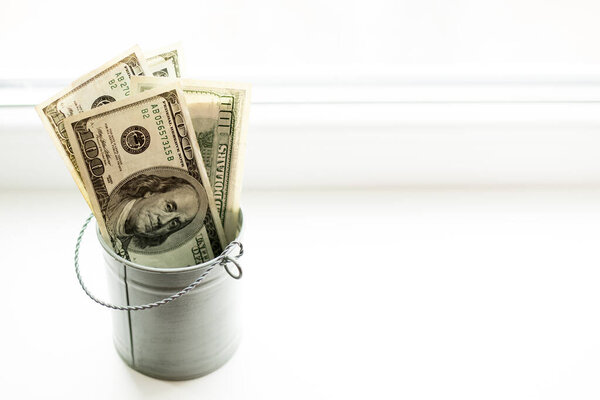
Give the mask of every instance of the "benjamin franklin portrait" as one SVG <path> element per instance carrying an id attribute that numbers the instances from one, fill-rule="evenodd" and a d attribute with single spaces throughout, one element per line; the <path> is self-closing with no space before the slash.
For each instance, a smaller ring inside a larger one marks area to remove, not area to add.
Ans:
<path id="1" fill-rule="evenodd" d="M 125 182 L 112 193 L 107 209 L 107 225 L 113 240 L 117 239 L 123 250 L 132 249 L 145 252 L 161 247 L 171 236 L 187 227 L 195 220 L 202 219 L 206 211 L 207 199 L 204 190 L 200 191 L 187 179 L 177 176 L 163 176 L 164 174 L 148 174 L 137 175 Z M 175 246 L 179 243 L 173 243 L 170 247 Z"/>

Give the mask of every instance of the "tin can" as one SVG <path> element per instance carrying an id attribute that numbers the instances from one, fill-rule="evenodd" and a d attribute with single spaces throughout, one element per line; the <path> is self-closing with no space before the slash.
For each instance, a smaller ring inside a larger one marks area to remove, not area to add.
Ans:
<path id="1" fill-rule="evenodd" d="M 213 268 L 201 283 L 183 296 L 159 307 L 143 310 L 113 311 L 113 335 L 116 351 L 130 367 L 148 376 L 168 380 L 186 380 L 203 376 L 221 367 L 232 357 L 238 346 L 241 334 L 239 312 L 239 300 L 240 282 L 232 279 L 225 268 L 215 267 L 213 262 Z M 98 238 L 102 246 L 107 273 L 109 295 L 112 303 L 127 305 L 147 304 L 158 301 L 184 288 L 208 270 L 210 262 L 195 266 L 179 268 L 154 268 L 130 262 L 117 255 L 98 233 Z M 241 211 L 236 242 L 241 240 L 243 220 Z"/>

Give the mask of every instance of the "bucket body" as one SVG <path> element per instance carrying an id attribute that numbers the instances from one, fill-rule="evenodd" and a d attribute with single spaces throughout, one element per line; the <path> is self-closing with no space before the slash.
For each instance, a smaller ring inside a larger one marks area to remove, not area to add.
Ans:
<path id="1" fill-rule="evenodd" d="M 239 313 L 239 298 L 240 282 L 230 277 L 222 266 L 216 266 L 196 288 L 172 302 L 150 309 L 138 311 L 113 311 L 113 335 L 115 348 L 122 359 L 133 369 L 152 377 L 169 380 L 185 380 L 203 376 L 219 368 L 233 356 L 239 343 L 241 332 Z M 177 292 L 197 279 L 209 267 L 204 264 L 197 266 L 172 269 L 147 267 L 129 262 L 116 255 L 98 234 L 103 250 L 108 282 L 109 294 L 113 304 L 130 305 L 140 305 L 158 301 Z M 242 216 L 240 212 L 239 233 L 242 228 Z M 237 240 L 241 240 L 241 234 L 237 234 Z"/>

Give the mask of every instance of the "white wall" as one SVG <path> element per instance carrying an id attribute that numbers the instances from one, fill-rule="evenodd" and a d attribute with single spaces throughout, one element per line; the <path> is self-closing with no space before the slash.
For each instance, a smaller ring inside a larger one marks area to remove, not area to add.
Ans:
<path id="1" fill-rule="evenodd" d="M 423 67 L 443 72 L 454 68 L 487 72 L 526 68 L 540 72 L 555 69 L 572 69 L 600 66 L 600 52 L 598 48 L 600 3 L 592 0 L 422 0 L 418 1 L 306 0 L 301 1 L 255 0 L 169 2 L 153 0 L 135 3 L 111 0 L 96 2 L 66 1 L 3 0 L 0 15 L 0 47 L 3 51 L 0 75 L 2 79 L 32 77 L 72 78 L 79 75 L 135 43 L 149 49 L 182 39 L 187 51 L 188 74 L 195 77 L 235 79 L 251 77 L 259 80 L 280 81 L 302 77 L 318 80 L 335 78 L 341 70 L 376 72 L 380 67 L 419 72 Z"/>
<path id="2" fill-rule="evenodd" d="M 249 81 L 254 85 L 245 183 L 247 188 L 433 185 L 554 184 L 600 184 L 600 168 L 596 149 L 600 149 L 600 23 L 600 3 L 592 1 L 514 1 L 313 1 L 145 2 L 131 6 L 119 0 L 99 3 L 56 1 L 52 3 L 4 0 L 0 8 L 0 48 L 4 49 L 0 70 L 0 134 L 5 154 L 0 160 L 0 187 L 74 187 L 31 106 L 47 98 L 63 83 L 79 76 L 137 42 L 146 50 L 182 40 L 185 52 L 185 75 L 194 78 Z"/>

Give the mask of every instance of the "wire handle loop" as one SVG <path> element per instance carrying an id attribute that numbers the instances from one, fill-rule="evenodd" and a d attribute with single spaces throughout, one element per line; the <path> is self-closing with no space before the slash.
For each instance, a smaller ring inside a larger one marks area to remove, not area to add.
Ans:
<path id="1" fill-rule="evenodd" d="M 116 310 L 129 311 L 137 311 L 151 309 L 171 302 L 188 293 L 200 284 L 211 271 L 217 266 L 222 266 L 229 275 L 236 280 L 242 278 L 242 268 L 237 260 L 243 255 L 244 251 L 242 243 L 238 241 L 232 241 L 223 251 L 220 255 L 212 260 L 207 264 L 208 268 L 194 281 L 186 287 L 175 293 L 156 302 L 141 305 L 129 306 L 122 306 L 109 303 L 99 299 L 90 292 L 83 281 L 80 273 L 79 262 L 79 255 L 81 242 L 84 234 L 89 224 L 93 217 L 92 213 L 84 222 L 77 238 L 74 255 L 74 263 L 76 275 L 80 285 L 85 293 L 95 302 L 105 307 Z M 238 274 L 233 274 L 229 268 L 230 263 L 235 265 Z M 237 247 L 238 251 L 234 256 L 233 252 Z"/>

